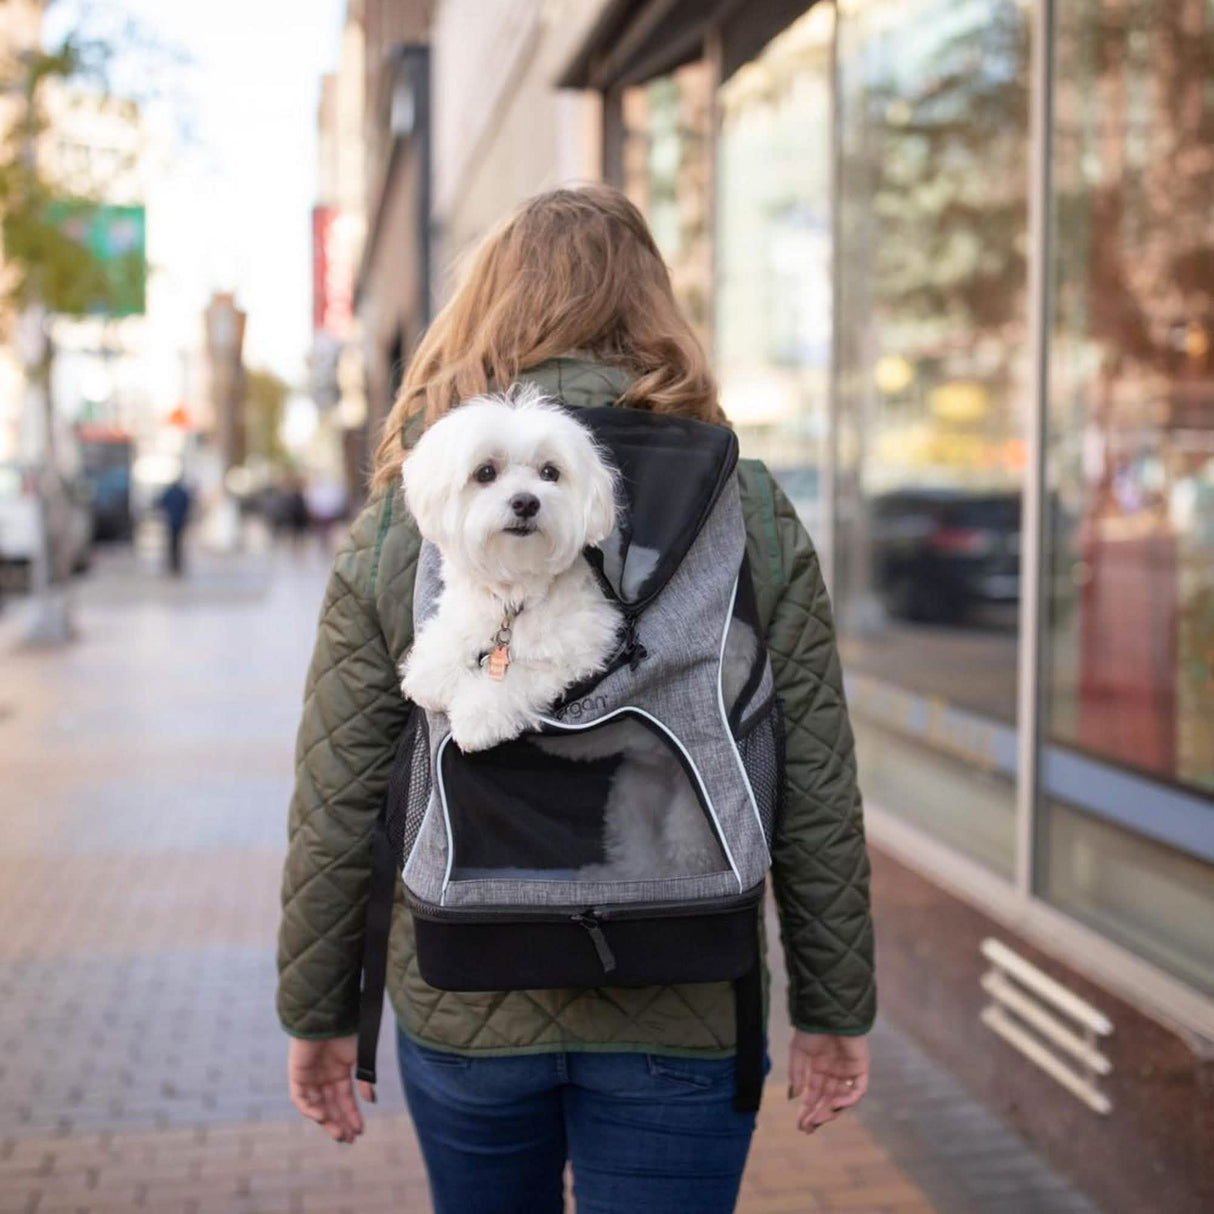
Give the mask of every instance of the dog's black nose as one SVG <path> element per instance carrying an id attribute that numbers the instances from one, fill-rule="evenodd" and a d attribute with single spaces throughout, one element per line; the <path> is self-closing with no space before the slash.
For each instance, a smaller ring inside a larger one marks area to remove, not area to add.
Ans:
<path id="1" fill-rule="evenodd" d="M 528 493 L 520 493 L 511 498 L 510 505 L 515 515 L 521 519 L 529 519 L 537 513 L 540 507 L 539 499 L 535 495 Z"/>

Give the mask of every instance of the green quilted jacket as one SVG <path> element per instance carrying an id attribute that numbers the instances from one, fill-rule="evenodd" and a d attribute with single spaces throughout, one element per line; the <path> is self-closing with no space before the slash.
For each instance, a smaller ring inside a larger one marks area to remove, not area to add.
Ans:
<path id="1" fill-rule="evenodd" d="M 371 836 L 408 706 L 399 692 L 397 665 L 412 641 L 412 583 L 421 539 L 397 492 L 374 499 L 359 516 L 334 563 L 305 690 L 282 891 L 277 1012 L 287 1033 L 308 1039 L 356 1032 L 365 898 L 369 881 Z M 852 1035 L 868 1031 L 875 1016 L 873 944 L 868 891 L 869 875 L 853 746 L 828 598 L 813 546 L 789 501 L 759 462 L 739 463 L 749 557 L 787 732 L 787 782 L 781 818 L 773 840 L 772 880 L 789 980 L 789 1011 L 793 1024 L 804 1030 Z M 663 1054 L 729 1055 L 734 1045 L 734 997 L 729 983 L 477 994 L 441 992 L 424 983 L 416 966 L 412 924 L 398 880 L 387 989 L 400 1026 L 417 1041 L 447 1050 L 496 1054 L 565 1050 L 635 1050 Z M 621 371 L 566 357 L 544 364 L 525 376 L 572 405 L 603 405 L 615 402 L 628 381 Z"/>

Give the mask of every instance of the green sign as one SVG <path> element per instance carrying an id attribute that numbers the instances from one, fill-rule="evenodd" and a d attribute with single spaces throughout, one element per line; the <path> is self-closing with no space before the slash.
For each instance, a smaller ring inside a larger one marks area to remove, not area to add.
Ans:
<path id="1" fill-rule="evenodd" d="M 146 216 L 144 206 L 123 206 L 56 201 L 50 208 L 50 220 L 62 233 L 89 253 L 101 277 L 94 298 L 80 309 L 81 314 L 97 314 L 119 317 L 145 314 L 146 306 Z"/>

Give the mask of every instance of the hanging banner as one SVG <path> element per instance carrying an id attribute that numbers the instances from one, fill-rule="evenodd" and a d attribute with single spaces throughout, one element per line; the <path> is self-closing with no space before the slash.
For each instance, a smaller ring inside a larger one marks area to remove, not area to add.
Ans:
<path id="1" fill-rule="evenodd" d="M 315 206 L 312 213 L 313 321 L 314 332 L 324 332 L 341 339 L 347 335 L 353 313 L 353 292 L 357 247 L 357 223 L 352 217 L 333 206 Z"/>

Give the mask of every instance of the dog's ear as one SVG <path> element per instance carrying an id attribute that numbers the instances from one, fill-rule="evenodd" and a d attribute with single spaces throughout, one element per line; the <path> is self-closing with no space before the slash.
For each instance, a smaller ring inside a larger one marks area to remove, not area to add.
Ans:
<path id="1" fill-rule="evenodd" d="M 615 527 L 617 508 L 617 478 L 614 472 L 604 460 L 596 459 L 593 464 L 588 482 L 588 490 L 585 508 L 586 545 L 596 546 L 608 537 Z"/>
<path id="2" fill-rule="evenodd" d="M 423 537 L 442 547 L 445 539 L 445 519 L 450 491 L 450 478 L 440 451 L 423 436 L 402 464 L 402 479 L 406 503 Z"/>

